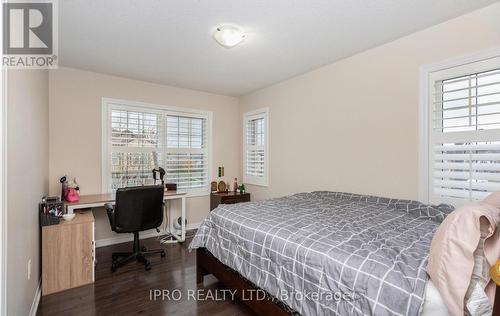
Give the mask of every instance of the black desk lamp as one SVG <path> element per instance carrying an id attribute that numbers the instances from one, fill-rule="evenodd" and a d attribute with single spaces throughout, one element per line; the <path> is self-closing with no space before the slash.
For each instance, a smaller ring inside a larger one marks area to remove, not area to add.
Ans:
<path id="1" fill-rule="evenodd" d="M 164 169 L 160 167 L 159 167 L 152 170 L 153 174 L 153 179 L 155 180 L 155 184 L 157 184 L 157 181 L 160 180 L 161 180 L 161 185 L 164 185 L 164 180 L 163 180 L 165 173 L 166 173 Z"/>

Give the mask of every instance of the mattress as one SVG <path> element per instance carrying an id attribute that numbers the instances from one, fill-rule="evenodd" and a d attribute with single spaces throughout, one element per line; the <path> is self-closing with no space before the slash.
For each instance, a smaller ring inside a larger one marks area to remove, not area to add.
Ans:
<path id="1" fill-rule="evenodd" d="M 311 192 L 275 199 L 230 205 L 221 205 L 209 214 L 198 230 L 190 246 L 191 249 L 201 247 L 207 248 L 221 262 L 240 273 L 244 277 L 302 315 L 419 315 L 424 308 L 425 294 L 430 293 L 429 302 L 434 302 L 431 291 L 425 291 L 428 278 L 425 269 L 432 236 L 442 220 L 452 209 L 448 207 L 436 207 L 418 202 L 336 192 Z"/>

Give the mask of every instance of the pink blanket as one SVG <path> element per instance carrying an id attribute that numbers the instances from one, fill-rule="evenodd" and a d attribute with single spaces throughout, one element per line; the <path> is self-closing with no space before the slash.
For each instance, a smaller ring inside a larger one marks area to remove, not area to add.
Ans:
<path id="1" fill-rule="evenodd" d="M 487 238 L 484 244 L 484 253 L 489 266 L 493 265 L 500 256 L 500 229 L 496 229 L 500 219 L 500 191 L 492 194 L 481 202 L 468 204 L 457 209 L 447 216 L 436 232 L 432 242 L 428 264 L 427 271 L 446 304 L 451 315 L 464 315 L 464 299 L 471 280 L 472 273 L 474 266 L 474 252 L 478 246 L 481 235 L 480 226 L 480 220 L 489 225 Z M 495 284 L 490 280 L 485 290 L 492 305 L 495 294 Z"/>

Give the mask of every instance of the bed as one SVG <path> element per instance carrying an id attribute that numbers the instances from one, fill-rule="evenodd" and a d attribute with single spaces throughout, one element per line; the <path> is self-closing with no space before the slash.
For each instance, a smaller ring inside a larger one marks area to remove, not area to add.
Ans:
<path id="1" fill-rule="evenodd" d="M 266 291 L 266 300 L 245 300 L 260 314 L 275 315 L 280 310 L 285 314 L 320 315 L 419 315 L 429 306 L 425 306 L 428 278 L 425 270 L 428 253 L 433 234 L 443 219 L 453 208 L 447 205 L 433 206 L 414 201 L 393 199 L 337 192 L 310 192 L 262 201 L 220 206 L 209 214 L 198 230 L 189 248 L 197 250 L 198 282 L 206 273 L 212 273 L 229 287 L 243 291 L 250 288 Z M 442 301 L 433 293 L 433 311 L 442 309 Z"/>

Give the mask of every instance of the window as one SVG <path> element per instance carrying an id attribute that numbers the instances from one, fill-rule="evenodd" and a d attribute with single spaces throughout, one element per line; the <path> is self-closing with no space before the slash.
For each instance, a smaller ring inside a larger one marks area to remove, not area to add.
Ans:
<path id="1" fill-rule="evenodd" d="M 123 101 L 105 99 L 103 104 L 103 188 L 108 192 L 113 192 L 118 188 L 152 183 L 152 170 L 157 167 L 162 167 L 166 170 L 165 181 L 177 183 L 179 190 L 185 190 L 192 193 L 208 193 L 209 165 L 209 137 L 210 113 L 196 111 L 190 112 L 175 108 L 140 104 Z"/>
<path id="2" fill-rule="evenodd" d="M 244 114 L 244 151 L 243 155 L 244 159 L 243 163 L 244 169 L 244 183 L 266 186 L 268 185 L 268 144 L 269 134 L 268 113 L 268 109 L 262 109 L 257 111 L 251 112 Z"/>
<path id="3" fill-rule="evenodd" d="M 185 189 L 194 189 L 206 187 L 208 182 L 208 161 L 207 140 L 206 136 L 207 122 L 206 118 L 180 116 L 172 115 L 167 115 L 167 132 L 166 169 L 166 178 L 170 181 L 177 183 L 180 188 Z"/>
<path id="4" fill-rule="evenodd" d="M 496 58 L 438 71 L 430 74 L 429 102 L 431 106 L 429 127 L 429 198 L 431 202 L 447 202 L 457 204 L 482 199 L 491 192 L 500 190 L 500 59 Z"/>

